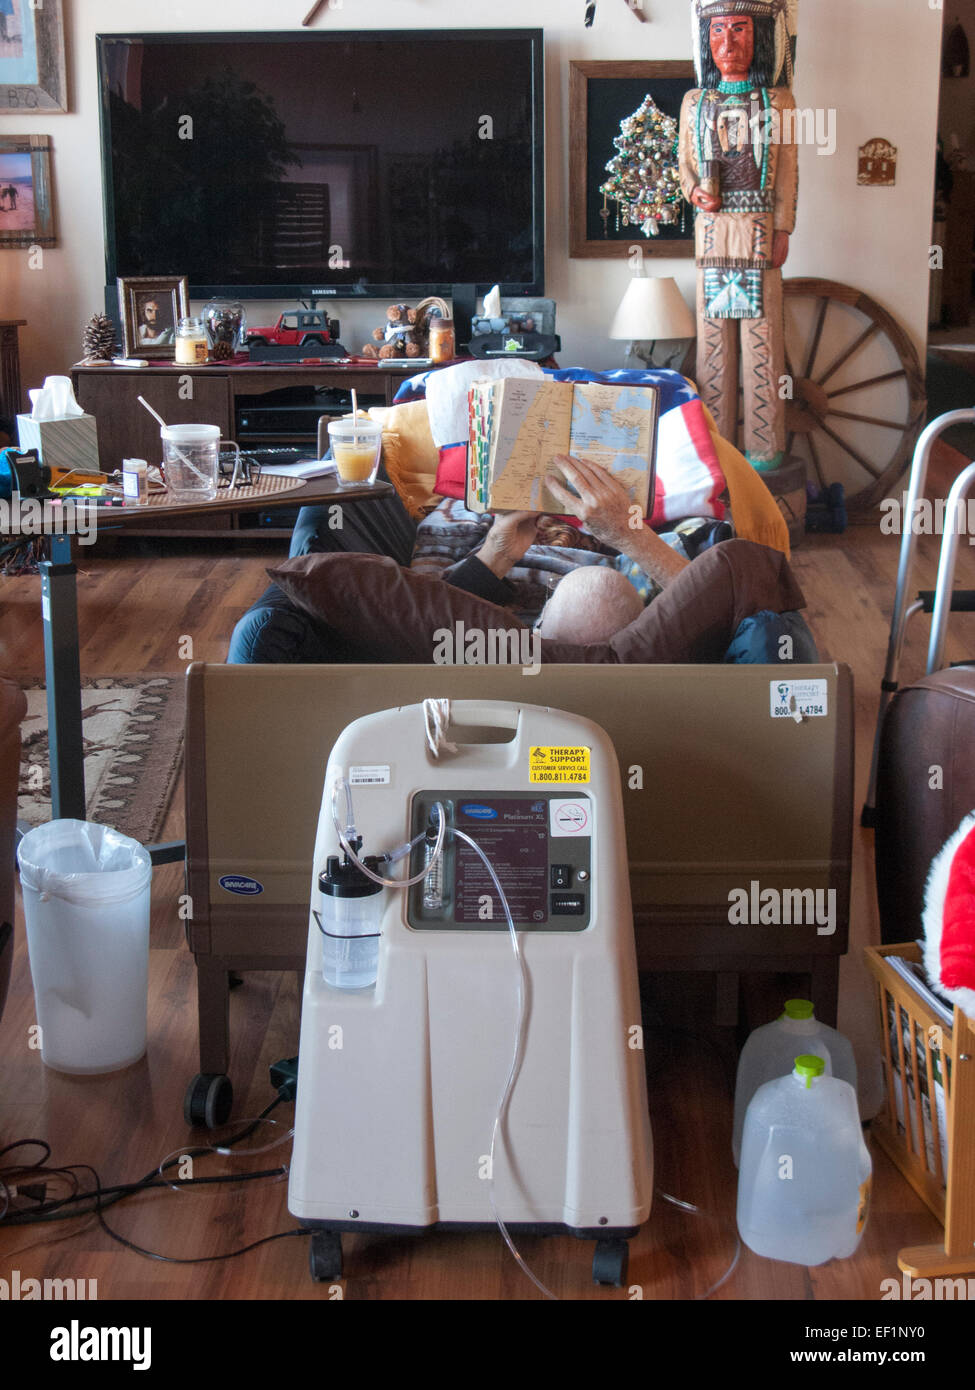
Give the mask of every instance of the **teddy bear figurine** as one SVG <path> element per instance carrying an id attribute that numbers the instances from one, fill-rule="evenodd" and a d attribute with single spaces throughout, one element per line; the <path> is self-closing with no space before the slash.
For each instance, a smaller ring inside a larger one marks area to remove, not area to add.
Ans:
<path id="1" fill-rule="evenodd" d="M 421 347 L 414 328 L 416 321 L 416 310 L 402 304 L 388 306 L 386 313 L 386 324 L 373 330 L 373 342 L 364 345 L 361 356 L 369 359 L 414 358 L 421 356 Z M 383 344 L 377 348 L 376 343 Z"/>

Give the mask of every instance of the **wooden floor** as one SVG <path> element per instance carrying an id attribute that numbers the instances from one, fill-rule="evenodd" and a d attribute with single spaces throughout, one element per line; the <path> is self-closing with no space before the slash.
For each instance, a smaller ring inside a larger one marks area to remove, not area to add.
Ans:
<path id="1" fill-rule="evenodd" d="M 706 976 L 646 980 L 646 1046 L 658 1189 L 701 1209 L 689 1214 L 659 1196 L 650 1221 L 633 1243 L 627 1289 L 596 1288 L 590 1281 L 591 1245 L 567 1239 L 523 1240 L 523 1253 L 538 1276 L 562 1299 L 699 1299 L 726 1272 L 735 1254 L 735 1172 L 729 1153 L 736 1038 L 710 1024 L 714 990 Z M 19 905 L 14 979 L 0 1031 L 0 1145 L 25 1137 L 45 1137 L 53 1148 L 52 1163 L 94 1165 L 104 1186 L 141 1177 L 189 1141 L 182 1117 L 183 1088 L 197 1069 L 194 969 L 176 912 L 182 870 L 172 866 L 157 870 L 154 878 L 148 1056 L 126 1072 L 99 1078 L 74 1078 L 46 1070 L 29 1044 L 33 1002 Z M 83 675 L 180 672 L 189 660 L 222 661 L 234 621 L 267 584 L 263 568 L 284 553 L 280 543 L 139 543 L 129 540 L 112 553 L 81 553 L 78 587 Z M 89 1219 L 0 1231 L 0 1275 L 96 1279 L 101 1299 L 283 1299 L 336 1297 L 336 1289 L 308 1281 L 306 1236 L 276 1240 L 236 1259 L 208 1264 L 165 1263 L 125 1250 Z M 856 686 L 857 814 L 863 799 L 896 574 L 899 539 L 859 526 L 840 537 L 808 537 L 793 559 L 822 655 L 851 665 Z M 403 1238 L 347 1237 L 342 1297 L 359 1300 L 530 1299 L 538 1297 L 495 1234 Z M 883 1279 L 897 1276 L 897 1248 L 939 1239 L 938 1224 L 876 1146 L 872 1218 L 857 1256 L 813 1269 L 764 1261 L 744 1249 L 732 1277 L 712 1296 L 717 1300 L 878 1300 Z M 106 1216 L 110 1226 L 136 1245 L 186 1261 L 233 1250 L 264 1236 L 296 1229 L 286 1205 L 286 1181 L 204 1195 L 162 1190 L 120 1202 Z M 270 1101 L 268 1064 L 297 1052 L 298 998 L 294 976 L 250 975 L 231 998 L 235 1116 L 256 1116 Z M 840 1024 L 857 1044 L 864 1104 L 879 1098 L 871 990 L 859 960 L 859 946 L 879 939 L 874 901 L 871 834 L 856 828 L 852 951 L 843 964 Z M 0 670 L 17 677 L 42 675 L 38 579 L 0 579 Z M 922 670 L 928 620 L 921 618 L 907 644 L 902 675 L 909 678 Z M 974 620 L 959 616 L 951 629 L 950 660 L 975 652 Z M 917 586 L 934 585 L 938 541 L 923 538 Z M 941 496 L 961 457 L 944 450 L 931 473 Z M 958 582 L 975 588 L 975 555 L 963 545 Z M 176 797 L 165 838 L 180 836 L 183 809 Z M 280 1105 L 273 1115 L 287 1132 L 293 1107 Z"/>

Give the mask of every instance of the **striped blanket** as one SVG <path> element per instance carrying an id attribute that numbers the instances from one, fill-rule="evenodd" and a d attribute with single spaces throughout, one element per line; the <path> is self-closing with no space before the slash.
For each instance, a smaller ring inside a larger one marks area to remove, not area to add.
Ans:
<path id="1" fill-rule="evenodd" d="M 513 608 L 524 623 L 534 622 L 560 578 L 583 565 L 604 565 L 618 570 L 634 585 L 646 605 L 661 591 L 658 585 L 633 561 L 603 546 L 585 533 L 574 533 L 563 527 L 564 538 L 578 543 L 533 544 L 520 562 L 506 575 L 514 590 Z M 480 547 L 491 525 L 491 516 L 468 511 L 460 501 L 445 499 L 419 523 L 411 569 L 438 579 L 448 567 L 467 557 Z M 686 558 L 693 558 L 699 550 L 731 536 L 731 526 L 704 518 L 690 518 L 660 537 Z"/>

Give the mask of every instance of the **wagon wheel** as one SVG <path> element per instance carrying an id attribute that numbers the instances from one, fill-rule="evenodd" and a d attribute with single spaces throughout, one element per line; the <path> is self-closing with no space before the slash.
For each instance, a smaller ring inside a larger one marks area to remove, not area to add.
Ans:
<path id="1" fill-rule="evenodd" d="M 786 404 L 786 454 L 804 462 L 808 480 L 822 487 L 842 482 L 850 521 L 873 522 L 875 508 L 906 470 L 923 426 L 927 402 L 922 367 L 911 340 L 883 308 L 863 292 L 837 282 L 812 278 L 783 281 L 786 371 L 792 379 L 793 399 Z M 693 357 L 689 353 L 684 365 L 693 374 Z M 743 423 L 743 403 L 739 410 L 739 428 Z"/>
<path id="2" fill-rule="evenodd" d="M 808 480 L 824 488 L 838 482 L 843 484 L 850 521 L 872 522 L 875 507 L 905 472 L 924 422 L 927 401 L 922 366 L 911 340 L 887 311 L 864 293 L 841 283 L 816 278 L 783 281 L 785 326 L 786 371 L 793 380 L 793 398 L 786 406 L 786 453 L 806 462 Z"/>

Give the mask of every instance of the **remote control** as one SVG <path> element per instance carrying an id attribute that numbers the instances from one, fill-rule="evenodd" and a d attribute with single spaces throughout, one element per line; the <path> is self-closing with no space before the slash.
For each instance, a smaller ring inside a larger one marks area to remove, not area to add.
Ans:
<path id="1" fill-rule="evenodd" d="M 113 365 L 120 367 L 133 368 L 139 368 L 146 367 L 150 364 L 147 359 L 127 358 L 121 357 L 112 359 Z"/>

